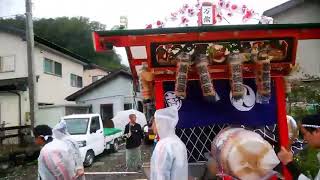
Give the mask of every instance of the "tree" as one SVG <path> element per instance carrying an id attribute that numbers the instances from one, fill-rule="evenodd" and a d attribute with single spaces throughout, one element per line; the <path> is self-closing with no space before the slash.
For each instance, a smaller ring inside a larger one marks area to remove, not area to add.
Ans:
<path id="1" fill-rule="evenodd" d="M 113 51 L 105 53 L 96 53 L 93 48 L 92 31 L 101 31 L 106 29 L 106 25 L 100 23 L 96 21 L 90 21 L 89 18 L 83 17 L 60 17 L 56 18 L 43 18 L 34 20 L 34 30 L 35 34 L 50 41 L 74 52 L 92 61 L 92 62 L 109 69 L 116 69 L 121 68 L 121 57 Z M 8 19 L 0 19 L 0 24 L 12 26 L 21 29 L 25 29 L 25 16 L 17 16 L 16 18 Z"/>

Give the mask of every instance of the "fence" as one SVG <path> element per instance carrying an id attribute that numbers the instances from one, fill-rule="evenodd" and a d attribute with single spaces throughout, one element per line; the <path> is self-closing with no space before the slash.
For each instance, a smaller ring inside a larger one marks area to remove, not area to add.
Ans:
<path id="1" fill-rule="evenodd" d="M 30 126 L 20 126 L 4 127 L 4 124 L 0 124 L 0 145 L 5 144 L 17 144 L 22 143 L 24 142 L 24 138 L 25 136 L 30 134 Z"/>

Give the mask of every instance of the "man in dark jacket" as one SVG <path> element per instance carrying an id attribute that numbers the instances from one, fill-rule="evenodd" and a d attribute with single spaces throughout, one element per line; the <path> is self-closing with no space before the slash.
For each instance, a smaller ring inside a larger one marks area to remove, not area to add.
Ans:
<path id="1" fill-rule="evenodd" d="M 135 171 L 140 170 L 141 166 L 141 150 L 140 148 L 141 142 L 143 138 L 143 134 L 142 129 L 140 124 L 136 123 L 136 115 L 134 114 L 130 114 L 129 117 L 130 122 L 126 125 L 125 130 L 125 134 L 127 138 L 126 141 L 126 165 L 128 170 L 133 170 Z"/>

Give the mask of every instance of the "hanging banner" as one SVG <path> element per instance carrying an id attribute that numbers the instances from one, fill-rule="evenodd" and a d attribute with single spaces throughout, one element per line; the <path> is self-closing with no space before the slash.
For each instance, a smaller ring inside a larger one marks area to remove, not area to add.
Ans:
<path id="1" fill-rule="evenodd" d="M 216 8 L 215 5 L 210 4 L 212 3 L 207 2 L 205 4 L 204 2 L 200 10 L 200 21 L 199 25 L 201 26 L 202 25 L 212 25 L 216 24 L 216 21 L 215 16 L 216 18 L 215 12 Z"/>
<path id="2" fill-rule="evenodd" d="M 275 90 L 273 83 L 272 84 L 272 95 L 269 104 L 256 104 L 256 86 L 253 79 L 248 80 L 244 80 L 245 90 L 244 98 L 237 100 L 233 98 L 230 92 L 230 84 L 228 80 L 214 80 L 216 90 L 219 94 L 220 100 L 214 103 L 210 103 L 204 100 L 201 88 L 199 81 L 189 81 L 187 88 L 187 98 L 183 100 L 176 97 L 174 93 L 174 82 L 164 82 L 164 97 L 166 106 L 176 105 L 179 109 L 179 117 L 180 119 L 176 128 L 189 128 L 222 124 L 229 124 L 251 126 L 256 126 L 256 127 L 275 124 L 277 121 L 276 107 Z"/>

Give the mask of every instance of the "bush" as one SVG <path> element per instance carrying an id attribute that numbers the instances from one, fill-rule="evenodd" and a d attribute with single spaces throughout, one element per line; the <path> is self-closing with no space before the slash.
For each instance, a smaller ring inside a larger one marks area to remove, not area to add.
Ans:
<path id="1" fill-rule="evenodd" d="M 301 152 L 295 157 L 295 161 L 298 165 L 302 173 L 309 177 L 315 177 L 317 174 L 320 168 L 317 156 L 318 151 L 314 149 L 308 148 Z"/>

